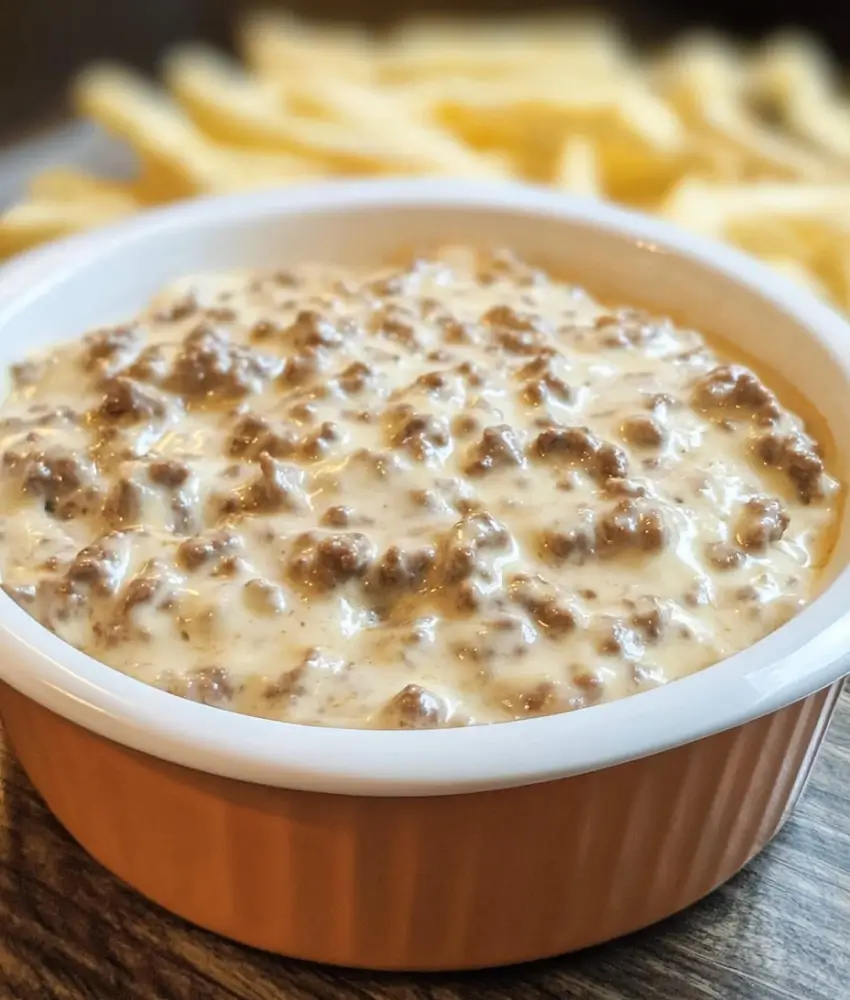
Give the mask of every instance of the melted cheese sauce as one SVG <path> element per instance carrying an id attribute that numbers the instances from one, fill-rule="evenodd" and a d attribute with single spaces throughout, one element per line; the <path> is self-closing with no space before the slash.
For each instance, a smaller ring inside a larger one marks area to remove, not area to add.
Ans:
<path id="1" fill-rule="evenodd" d="M 126 327 L 99 331 L 17 367 L 14 390 L 0 411 L 0 569 L 5 590 L 60 637 L 120 671 L 186 697 L 246 713 L 302 723 L 392 728 L 483 723 L 575 709 L 639 692 L 698 671 L 753 643 L 793 615 L 812 597 L 838 512 L 839 490 L 799 420 L 749 370 L 723 364 L 699 335 L 633 310 L 608 310 L 581 291 L 505 255 L 450 248 L 426 260 L 372 274 L 311 265 L 292 272 L 187 278 Z"/>

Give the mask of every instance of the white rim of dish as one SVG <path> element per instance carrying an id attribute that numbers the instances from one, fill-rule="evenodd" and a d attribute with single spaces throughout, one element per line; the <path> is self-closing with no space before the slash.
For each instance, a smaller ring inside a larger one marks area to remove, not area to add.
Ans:
<path id="1" fill-rule="evenodd" d="M 455 794 L 536 783 L 600 769 L 679 746 L 766 715 L 828 686 L 850 672 L 847 596 L 850 591 L 850 569 L 844 569 L 822 595 L 793 620 L 747 649 L 703 671 L 654 690 L 581 711 L 507 723 L 430 731 L 383 731 L 344 729 L 276 722 L 228 712 L 182 700 L 130 678 L 65 644 L 0 592 L 0 633 L 6 654 L 0 661 L 0 676 L 16 690 L 74 723 L 125 746 L 196 770 L 265 785 L 337 794 L 396 796 Z M 806 326 L 850 369 L 850 327 L 837 313 L 744 254 L 658 221 L 603 204 L 529 186 L 426 179 L 329 183 L 194 201 L 148 213 L 98 233 L 74 237 L 14 261 L 0 272 L 0 325 L 56 280 L 67 280 L 128 241 L 216 219 L 223 221 L 268 209 L 296 214 L 346 207 L 370 208 L 432 205 L 508 209 L 548 215 L 616 231 L 656 252 L 675 251 L 740 282 Z"/>

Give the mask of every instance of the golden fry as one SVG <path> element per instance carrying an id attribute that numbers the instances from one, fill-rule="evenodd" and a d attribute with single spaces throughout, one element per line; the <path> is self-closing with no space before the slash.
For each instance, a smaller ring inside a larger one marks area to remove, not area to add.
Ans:
<path id="1" fill-rule="evenodd" d="M 850 163 L 850 102 L 840 95 L 840 86 L 835 69 L 823 49 L 809 36 L 799 32 L 783 32 L 768 40 L 761 52 L 753 61 L 748 79 L 748 92 L 751 100 L 778 117 L 786 128 L 831 157 Z"/>
<path id="2" fill-rule="evenodd" d="M 392 143 L 397 155 L 408 157 L 434 173 L 458 176 L 498 178 L 502 173 L 493 163 L 440 127 L 418 117 L 397 97 L 367 85 L 327 78 L 284 83 L 284 96 L 293 96 L 318 106 L 324 114 L 336 121 L 367 135 L 381 135 L 385 143 Z"/>
<path id="3" fill-rule="evenodd" d="M 600 197 L 602 193 L 599 159 L 596 148 L 590 140 L 579 134 L 569 137 L 564 143 L 552 180 L 555 185 L 576 194 L 592 197 Z"/>
<path id="4" fill-rule="evenodd" d="M 697 34 L 675 45 L 656 66 L 653 77 L 656 84 L 694 130 L 697 150 L 706 141 L 712 147 L 720 146 L 740 155 L 745 164 L 745 176 L 774 176 L 778 179 L 799 179 L 809 181 L 824 181 L 839 177 L 850 178 L 850 174 L 787 135 L 778 132 L 759 121 L 749 108 L 746 98 L 744 65 L 735 49 L 713 35 Z"/>
<path id="5" fill-rule="evenodd" d="M 410 22 L 393 31 L 388 48 L 377 56 L 377 72 L 380 79 L 391 83 L 433 79 L 487 80 L 515 76 L 528 79 L 528 75 L 606 76 L 610 79 L 621 75 L 629 57 L 624 39 L 609 19 L 558 18 L 549 16 L 517 20 L 462 23 L 456 20 L 448 22 L 422 21 Z"/>
<path id="6" fill-rule="evenodd" d="M 13 206 L 0 215 L 0 258 L 5 258 L 53 240 L 115 222 L 137 211 L 141 205 L 130 197 L 85 197 L 81 195 L 75 199 L 39 200 L 27 200 Z"/>
<path id="7" fill-rule="evenodd" d="M 839 210 L 850 210 L 850 186 L 761 183 L 722 187 L 700 179 L 687 177 L 673 189 L 660 207 L 662 215 L 687 227 L 721 235 L 733 222 L 749 218 L 827 218 Z"/>
<path id="8" fill-rule="evenodd" d="M 214 51 L 203 46 L 192 46 L 175 50 L 166 61 L 164 69 L 165 81 L 184 110 L 210 138 L 238 146 L 293 154 L 315 161 L 317 168 L 329 173 L 419 173 L 433 169 L 433 157 L 423 156 L 395 141 L 388 141 L 385 130 L 375 129 L 372 133 L 356 130 L 337 121 L 322 120 L 294 114 L 287 109 L 279 87 L 246 74 L 242 69 Z M 481 163 L 482 172 L 489 169 L 476 159 L 476 167 Z"/>
<path id="9" fill-rule="evenodd" d="M 300 79 L 330 75 L 338 79 L 367 80 L 373 76 L 374 43 L 368 34 L 353 27 L 315 28 L 304 22 L 280 12 L 258 11 L 247 16 L 242 23 L 240 33 L 241 47 L 248 61 L 263 74 L 271 77 Z"/>
<path id="10" fill-rule="evenodd" d="M 111 202 L 117 205 L 123 204 L 130 208 L 139 205 L 132 186 L 127 182 L 101 177 L 73 168 L 56 167 L 37 174 L 29 180 L 27 187 L 29 197 L 34 201 L 52 201 L 65 202 L 98 200 L 106 204 Z"/>
<path id="11" fill-rule="evenodd" d="M 198 193 L 232 191 L 293 181 L 310 177 L 312 165 L 295 156 L 231 149 L 213 143 L 161 92 L 142 78 L 126 70 L 106 66 L 90 69 L 78 79 L 74 92 L 77 107 L 109 131 L 125 139 L 136 151 L 142 164 L 141 190 L 147 194 L 152 188 L 162 201 Z"/>

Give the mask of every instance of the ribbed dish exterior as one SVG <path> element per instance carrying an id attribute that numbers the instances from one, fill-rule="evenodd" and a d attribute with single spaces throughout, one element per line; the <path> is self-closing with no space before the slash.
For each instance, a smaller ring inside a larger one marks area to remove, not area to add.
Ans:
<path id="1" fill-rule="evenodd" d="M 0 709 L 10 741 L 34 785 L 69 832 L 100 862 L 153 901 L 197 924 L 256 947 L 316 961 L 378 969 L 447 970 L 514 963 L 574 950 L 630 932 L 684 908 L 729 878 L 775 835 L 803 788 L 839 693 L 840 683 L 777 712 L 731 730 L 633 762 L 558 781 L 498 791 L 427 798 L 369 798 L 293 791 L 249 784 L 187 769 L 125 748 L 84 730 L 0 683 Z"/>

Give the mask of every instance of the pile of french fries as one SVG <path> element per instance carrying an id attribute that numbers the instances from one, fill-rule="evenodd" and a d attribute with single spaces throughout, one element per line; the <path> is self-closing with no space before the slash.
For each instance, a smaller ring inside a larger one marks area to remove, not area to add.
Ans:
<path id="1" fill-rule="evenodd" d="M 75 81 L 71 92 L 76 111 L 132 146 L 138 160 L 138 176 L 125 182 L 58 167 L 33 177 L 26 197 L 0 217 L 0 257 L 55 238 L 108 223 L 150 206 L 196 195 L 346 176 L 415 175 L 524 179 L 594 198 L 608 198 L 737 244 L 850 310 L 850 99 L 842 91 L 839 75 L 819 44 L 796 32 L 777 33 L 758 48 L 742 49 L 720 36 L 702 34 L 683 37 L 656 56 L 637 53 L 610 21 L 534 19 L 507 23 L 417 22 L 379 37 L 351 28 L 315 28 L 280 14 L 260 13 L 247 17 L 238 33 L 242 64 L 200 44 L 176 48 L 163 60 L 161 85 L 114 64 L 92 66 Z"/>

